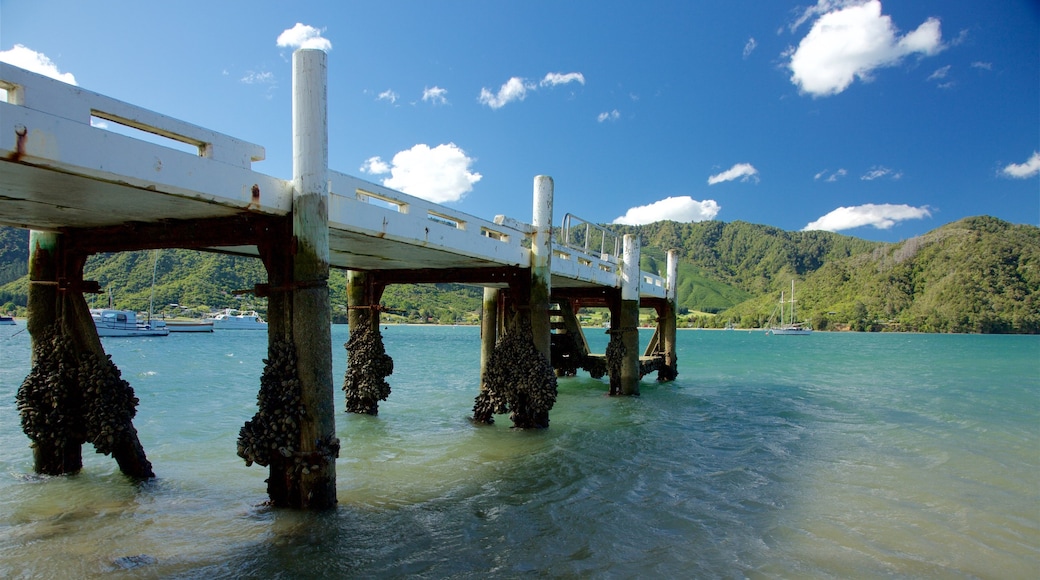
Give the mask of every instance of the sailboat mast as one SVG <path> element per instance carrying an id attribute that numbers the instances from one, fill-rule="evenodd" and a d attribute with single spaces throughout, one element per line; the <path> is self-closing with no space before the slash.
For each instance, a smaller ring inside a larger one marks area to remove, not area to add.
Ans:
<path id="1" fill-rule="evenodd" d="M 792 278 L 791 287 L 791 309 L 790 324 L 796 324 L 795 313 L 795 304 L 794 285 L 794 281 Z"/>
<path id="2" fill-rule="evenodd" d="M 149 309 L 148 317 L 148 321 L 150 324 L 151 317 L 153 312 L 154 302 L 154 289 L 156 276 L 157 258 L 158 250 L 153 250 L 153 271 L 151 289 Z"/>

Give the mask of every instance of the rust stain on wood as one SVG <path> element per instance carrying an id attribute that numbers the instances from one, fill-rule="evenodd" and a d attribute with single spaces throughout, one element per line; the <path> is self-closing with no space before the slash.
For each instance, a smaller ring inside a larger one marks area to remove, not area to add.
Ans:
<path id="1" fill-rule="evenodd" d="M 25 150 L 27 135 L 27 128 L 21 124 L 15 127 L 16 139 L 16 150 L 8 155 L 8 159 L 12 161 L 20 161 L 25 155 Z"/>

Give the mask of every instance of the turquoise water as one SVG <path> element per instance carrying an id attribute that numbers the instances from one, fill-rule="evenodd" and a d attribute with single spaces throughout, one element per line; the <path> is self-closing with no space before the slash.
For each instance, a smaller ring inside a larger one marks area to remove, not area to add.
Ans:
<path id="1" fill-rule="evenodd" d="M 265 468 L 245 466 L 234 452 L 238 430 L 253 414 L 266 343 L 264 334 L 227 332 L 148 339 L 105 339 L 105 346 L 141 400 L 135 424 L 158 478 L 142 485 L 121 477 L 113 461 L 84 446 L 84 471 L 75 477 L 34 477 L 29 441 L 21 432 L 13 395 L 30 367 L 28 338 L 22 323 L 0 329 L 0 578 L 123 577 L 613 577 L 783 578 L 934 577 L 1033 578 L 1040 576 L 1040 337 L 816 333 L 807 337 L 780 337 L 736 331 L 680 331 L 678 381 L 664 385 L 645 379 L 639 398 L 607 398 L 607 383 L 584 376 L 563 379 L 548 431 L 513 431 L 506 416 L 489 428 L 468 422 L 479 381 L 479 330 L 471 327 L 387 327 L 383 337 L 395 364 L 391 395 L 376 417 L 336 414 L 342 452 L 337 463 L 339 509 L 318 515 L 265 508 Z M 347 328 L 333 327 L 337 404 L 341 410 Z M 602 349 L 607 337 L 589 329 L 589 340 Z"/>

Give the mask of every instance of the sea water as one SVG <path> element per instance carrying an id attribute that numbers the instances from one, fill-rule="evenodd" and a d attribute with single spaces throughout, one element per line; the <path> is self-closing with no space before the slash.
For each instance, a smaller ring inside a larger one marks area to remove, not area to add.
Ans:
<path id="1" fill-rule="evenodd" d="M 14 393 L 30 369 L 29 339 L 23 323 L 0 328 L 0 578 L 74 578 L 568 577 L 825 578 L 894 577 L 1040 578 L 1040 337 L 815 333 L 810 336 L 777 336 L 737 331 L 679 331 L 679 379 L 667 384 L 644 378 L 640 397 L 608 398 L 606 380 L 562 377 L 548 430 L 514 430 L 504 415 L 492 426 L 473 425 L 468 419 L 478 389 L 480 332 L 474 327 L 388 326 L 382 332 L 395 367 L 391 395 L 374 418 L 343 413 L 346 327 L 333 326 L 337 434 L 343 446 L 336 465 L 339 507 L 319 514 L 265 507 L 265 467 L 247 466 L 235 454 L 238 430 L 253 415 L 266 344 L 265 333 L 224 331 L 153 338 L 105 338 L 103 344 L 141 399 L 135 423 L 157 478 L 137 484 L 120 475 L 114 461 L 84 446 L 84 469 L 73 477 L 34 476 L 29 441 L 20 428 Z M 591 344 L 601 352 L 607 340 L 601 329 L 587 329 Z"/>

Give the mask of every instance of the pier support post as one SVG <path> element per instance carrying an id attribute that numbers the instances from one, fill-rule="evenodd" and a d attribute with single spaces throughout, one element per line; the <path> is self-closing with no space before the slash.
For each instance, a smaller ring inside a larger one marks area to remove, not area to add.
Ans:
<path id="1" fill-rule="evenodd" d="M 530 302 L 531 326 L 536 349 L 551 361 L 551 327 L 549 305 L 551 289 L 551 254 L 552 216 L 554 185 L 552 177 L 540 175 L 534 178 L 533 224 L 535 231 L 531 249 L 532 256 Z"/>
<path id="2" fill-rule="evenodd" d="M 271 294 L 269 298 L 268 356 L 261 380 L 257 415 L 241 429 L 237 452 L 250 464 L 254 462 L 269 466 L 268 493 L 274 506 L 324 510 L 336 506 L 336 461 L 340 444 L 335 435 L 334 392 L 332 379 L 331 314 L 329 290 L 327 76 L 326 54 L 322 50 L 302 49 L 293 53 L 293 202 L 291 224 L 284 224 L 277 241 L 262 239 L 258 245 L 268 271 Z"/>
<path id="3" fill-rule="evenodd" d="M 638 235 L 626 234 L 623 240 L 622 285 L 618 329 L 624 350 L 620 371 L 620 395 L 639 395 L 640 370 L 639 365 L 639 338 L 638 334 L 639 312 L 639 296 L 641 277 L 639 266 L 640 254 L 640 241 Z"/>
<path id="4" fill-rule="evenodd" d="M 485 377 L 490 359 L 498 340 L 499 318 L 499 307 L 501 291 L 497 288 L 485 287 L 483 291 L 483 296 L 481 326 L 481 349 L 480 370 L 481 390 L 485 389 Z"/>
<path id="5" fill-rule="evenodd" d="M 474 402 L 474 421 L 493 424 L 493 414 L 509 412 L 515 428 L 548 428 L 549 412 L 556 400 L 557 384 L 551 361 L 551 328 L 549 307 L 553 182 L 549 176 L 537 176 L 534 180 L 533 222 L 534 230 L 531 252 L 531 278 L 510 282 L 510 301 L 517 312 L 503 330 L 503 336 L 500 341 L 487 330 L 482 338 L 481 391 Z M 483 329 L 490 328 L 493 317 L 497 326 L 497 312 L 492 317 L 491 310 L 495 310 L 493 295 L 485 290 Z"/>
<path id="6" fill-rule="evenodd" d="M 495 365 L 500 363 L 503 353 L 495 351 L 499 346 L 499 337 L 509 335 L 505 328 L 503 292 L 497 288 L 485 287 L 483 296 L 481 330 L 480 388 L 473 407 L 473 420 L 478 423 L 490 425 L 494 423 L 494 414 L 508 411 L 507 393 L 501 391 L 503 385 L 497 384 L 495 377 L 501 372 Z"/>
<path id="7" fill-rule="evenodd" d="M 27 326 L 32 346 L 32 374 L 26 380 L 26 384 L 37 373 L 50 373 L 58 369 L 41 368 L 49 366 L 42 358 L 57 355 L 60 349 L 53 348 L 53 341 L 62 339 L 53 335 L 60 317 L 58 310 L 60 306 L 58 283 L 61 254 L 61 234 L 31 231 L 29 243 L 29 277 Z M 19 401 L 23 427 L 33 442 L 34 472 L 49 475 L 59 475 L 77 473 L 82 467 L 82 429 L 73 425 L 80 420 L 79 414 L 81 403 L 81 392 L 63 392 L 66 400 L 59 403 L 63 408 L 61 420 L 48 426 L 47 432 L 28 432 L 37 430 L 27 425 L 23 403 Z M 19 392 L 20 399 L 27 385 L 23 384 Z M 56 382 L 49 381 L 52 386 L 57 386 Z"/>
<path id="8" fill-rule="evenodd" d="M 343 387 L 346 398 L 346 411 L 352 413 L 377 415 L 379 400 L 386 400 L 390 393 L 390 387 L 384 378 L 393 373 L 393 361 L 386 353 L 379 329 L 379 304 L 383 287 L 374 283 L 370 274 L 359 271 L 348 271 L 347 278 L 348 315 L 350 338 L 346 344 L 348 365 Z"/>
<path id="9" fill-rule="evenodd" d="M 139 479 L 152 478 L 154 474 L 132 423 L 138 401 L 131 386 L 121 378 L 119 371 L 104 351 L 82 293 L 86 286 L 83 280 L 83 267 L 87 257 L 63 251 L 63 235 L 33 231 L 30 237 L 30 278 L 28 327 L 33 344 L 33 368 L 19 390 L 17 397 L 23 428 L 33 441 L 34 467 L 38 473 L 57 475 L 77 472 L 82 468 L 81 444 L 90 441 L 98 452 L 114 457 L 124 475 Z"/>
<path id="10" fill-rule="evenodd" d="M 293 260 L 292 323 L 293 342 L 298 360 L 297 371 L 302 388 L 301 401 L 307 412 L 300 427 L 300 452 L 311 459 L 310 468 L 299 471 L 299 494 L 289 502 L 295 507 L 322 509 L 334 506 L 337 502 L 335 461 L 339 446 L 335 433 L 334 400 L 331 342 L 331 309 L 328 286 L 329 268 L 328 189 L 327 54 L 319 49 L 300 49 L 293 53 L 293 234 L 296 252 Z"/>
<path id="11" fill-rule="evenodd" d="M 658 381 L 673 381 L 678 375 L 677 366 L 676 343 L 677 323 L 676 319 L 677 305 L 677 273 L 678 255 L 676 250 L 669 250 L 667 256 L 666 285 L 666 298 L 662 307 L 658 313 L 658 325 L 661 350 L 664 357 L 663 366 L 658 372 Z"/>

